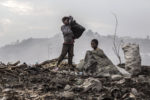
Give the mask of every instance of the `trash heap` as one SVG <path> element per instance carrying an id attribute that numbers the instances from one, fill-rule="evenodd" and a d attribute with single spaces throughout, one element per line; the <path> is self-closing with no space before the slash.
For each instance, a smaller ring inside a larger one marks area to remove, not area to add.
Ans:
<path id="1" fill-rule="evenodd" d="M 110 77 L 111 76 L 99 77 L 89 76 L 85 75 L 77 69 L 69 71 L 68 69 L 69 69 L 68 65 L 66 62 L 62 62 L 60 66 L 58 71 L 53 70 L 55 67 L 57 60 L 58 59 L 54 59 L 52 60 L 46 61 L 40 64 L 38 64 L 30 66 L 25 63 L 19 65 L 19 61 L 13 64 L 10 64 L 10 63 L 6 65 L 2 63 L 0 65 L 0 100 L 150 100 L 150 67 L 146 66 L 142 66 L 142 70 L 140 74 L 138 76 L 130 77 L 124 77 L 120 75 L 114 75 Z M 73 66 L 76 67 L 76 65 Z"/>

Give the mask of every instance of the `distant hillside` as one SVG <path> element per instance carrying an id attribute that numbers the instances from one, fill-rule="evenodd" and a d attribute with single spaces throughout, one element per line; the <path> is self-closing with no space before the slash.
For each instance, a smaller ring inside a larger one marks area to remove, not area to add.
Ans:
<path id="1" fill-rule="evenodd" d="M 62 34 L 58 34 L 51 38 L 31 38 L 24 40 L 20 42 L 16 42 L 15 44 L 6 45 L 6 46 L 0 48 L 0 59 L 4 62 L 13 62 L 17 60 L 21 60 L 23 62 L 32 63 L 41 62 L 45 60 L 55 58 L 59 56 L 60 55 L 62 46 L 63 40 Z M 86 50 L 87 50 L 91 49 L 90 44 L 91 39 L 96 38 L 100 41 L 99 47 L 103 49 L 104 51 L 108 56 L 115 64 L 119 62 L 118 61 L 112 49 L 113 44 L 113 36 L 102 36 L 89 30 L 90 31 L 85 32 L 81 38 L 75 41 L 75 54 L 74 61 L 77 62 L 84 58 Z M 116 39 L 119 41 L 122 40 L 125 42 L 129 42 L 136 43 L 140 45 L 140 49 L 142 57 L 142 63 L 148 65 L 150 65 L 149 58 L 150 60 L 150 40 L 148 39 L 139 39 L 133 38 L 121 37 Z M 121 52 L 122 59 L 124 59 L 123 53 Z"/>

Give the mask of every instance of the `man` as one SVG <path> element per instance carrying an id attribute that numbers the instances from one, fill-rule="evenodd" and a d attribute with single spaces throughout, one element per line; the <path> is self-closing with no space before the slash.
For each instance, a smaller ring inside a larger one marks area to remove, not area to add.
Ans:
<path id="1" fill-rule="evenodd" d="M 70 17 L 64 17 L 63 16 L 62 21 L 64 25 L 61 26 L 61 30 L 63 34 L 64 40 L 62 51 L 60 56 L 58 60 L 57 66 L 58 68 L 58 66 L 68 53 L 68 61 L 69 67 L 72 67 L 72 61 L 74 53 L 73 54 L 74 44 L 74 35 L 71 29 L 70 23 L 71 23 Z"/>

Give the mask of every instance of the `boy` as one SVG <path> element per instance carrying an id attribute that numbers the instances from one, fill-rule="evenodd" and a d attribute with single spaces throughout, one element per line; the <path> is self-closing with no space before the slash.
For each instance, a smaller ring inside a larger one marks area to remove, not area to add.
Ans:
<path id="1" fill-rule="evenodd" d="M 98 56 L 101 58 L 107 58 L 108 60 L 108 58 L 105 54 L 102 49 L 98 48 L 98 40 L 97 39 L 93 39 L 91 42 L 91 47 L 94 49 L 91 51 L 95 57 L 96 59 L 97 57 Z M 97 56 L 95 56 L 96 54 Z"/>
<path id="2" fill-rule="evenodd" d="M 84 63 L 83 68 L 86 73 L 90 75 L 103 76 L 111 74 L 119 73 L 118 71 L 111 61 L 105 54 L 102 49 L 98 48 L 98 41 L 97 39 L 93 39 L 91 42 L 91 47 L 94 49 L 91 51 L 87 51 L 86 54 L 84 61 Z"/>
<path id="3" fill-rule="evenodd" d="M 91 46 L 94 50 L 98 49 L 98 40 L 97 39 L 93 39 L 91 42 Z"/>
<path id="4" fill-rule="evenodd" d="M 60 56 L 58 60 L 57 66 L 58 68 L 58 66 L 68 53 L 68 61 L 69 67 L 72 67 L 72 61 L 74 53 L 73 54 L 74 44 L 74 35 L 71 29 L 70 22 L 70 17 L 64 17 L 63 16 L 62 21 L 64 25 L 61 26 L 61 30 L 63 34 L 64 40 L 62 51 Z"/>

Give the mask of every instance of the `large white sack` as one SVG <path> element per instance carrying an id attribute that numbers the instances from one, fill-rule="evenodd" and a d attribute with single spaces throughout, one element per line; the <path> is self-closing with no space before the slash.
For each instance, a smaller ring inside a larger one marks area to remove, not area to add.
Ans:
<path id="1" fill-rule="evenodd" d="M 133 75 L 136 75 L 140 73 L 141 71 L 141 58 L 139 49 L 139 45 L 138 44 L 134 44 L 129 43 L 125 44 L 124 44 L 122 48 L 124 52 L 125 62 L 125 68 L 127 71 Z"/>

